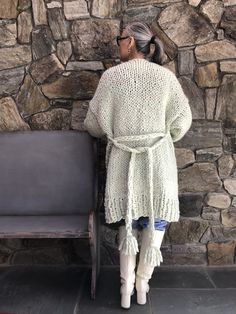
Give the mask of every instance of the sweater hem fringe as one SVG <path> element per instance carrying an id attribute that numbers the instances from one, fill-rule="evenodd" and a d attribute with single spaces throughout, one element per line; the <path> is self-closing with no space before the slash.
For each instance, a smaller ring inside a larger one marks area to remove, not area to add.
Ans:
<path id="1" fill-rule="evenodd" d="M 164 196 L 156 199 L 154 196 L 153 202 L 154 214 L 155 218 L 159 218 L 165 220 L 169 222 L 174 222 L 179 221 L 180 216 L 179 209 L 179 200 L 167 197 L 168 196 Z M 127 198 L 114 198 L 116 199 L 105 198 L 104 204 L 105 208 L 105 215 L 106 223 L 114 223 L 120 221 L 121 219 L 125 219 L 126 215 L 127 205 Z M 134 209 L 132 209 L 132 218 L 136 220 L 142 216 L 149 216 L 150 214 L 149 210 L 150 204 L 147 196 L 143 195 L 137 197 L 133 197 Z"/>

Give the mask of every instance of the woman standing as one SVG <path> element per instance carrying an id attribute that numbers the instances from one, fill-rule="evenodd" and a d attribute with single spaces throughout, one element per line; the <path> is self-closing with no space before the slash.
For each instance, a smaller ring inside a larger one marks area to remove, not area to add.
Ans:
<path id="1" fill-rule="evenodd" d="M 90 102 L 84 124 L 87 130 L 92 136 L 99 137 L 106 136 L 108 140 L 106 151 L 106 165 L 107 173 L 105 193 L 105 217 L 107 223 L 119 222 L 119 236 L 121 292 L 121 307 L 126 308 L 130 307 L 131 296 L 134 292 L 134 284 L 137 292 L 137 303 L 146 304 L 146 294 L 149 290 L 148 282 L 152 275 L 154 268 L 163 261 L 160 249 L 167 223 L 179 220 L 179 211 L 177 169 L 173 143 L 181 139 L 190 127 L 192 119 L 189 103 L 175 75 L 169 70 L 161 66 L 163 58 L 163 50 L 162 43 L 152 32 L 147 24 L 139 22 L 128 23 L 120 35 L 116 37 L 122 63 L 107 69 L 102 75 L 93 98 Z M 137 270 L 135 275 L 136 256 L 139 251 L 137 238 L 139 229 L 143 231 Z M 155 45 L 155 50 L 149 61 L 151 43 Z"/>

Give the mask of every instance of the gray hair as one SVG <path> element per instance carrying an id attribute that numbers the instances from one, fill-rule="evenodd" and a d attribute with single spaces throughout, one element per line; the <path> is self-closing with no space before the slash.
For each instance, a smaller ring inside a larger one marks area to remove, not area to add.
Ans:
<path id="1" fill-rule="evenodd" d="M 150 54 L 150 48 L 151 40 L 152 36 L 155 36 L 153 44 L 154 42 L 155 46 L 155 49 L 150 60 L 152 62 L 159 64 L 163 64 L 164 60 L 164 49 L 163 44 L 156 34 L 153 34 L 153 33 L 148 25 L 148 24 L 140 22 L 135 21 L 128 24 L 123 28 L 127 31 L 127 34 L 133 37 L 134 37 L 135 42 L 137 51 L 140 52 L 144 54 L 145 58 Z"/>

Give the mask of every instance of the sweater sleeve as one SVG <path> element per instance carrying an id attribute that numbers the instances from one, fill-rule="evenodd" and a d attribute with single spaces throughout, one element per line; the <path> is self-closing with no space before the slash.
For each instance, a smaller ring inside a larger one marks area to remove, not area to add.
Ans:
<path id="1" fill-rule="evenodd" d="M 189 105 L 189 101 L 184 92 L 180 83 L 175 75 L 173 75 L 173 80 L 171 80 L 169 95 L 167 106 L 166 114 L 167 126 L 170 132 L 173 142 L 177 142 L 186 134 L 190 127 L 192 122 L 192 115 L 191 110 Z"/>
<path id="2" fill-rule="evenodd" d="M 106 113 L 108 107 L 110 107 L 111 101 L 111 92 L 109 88 L 106 70 L 102 75 L 100 79 L 94 95 L 92 99 L 90 100 L 88 110 L 84 121 L 84 125 L 87 131 L 94 137 L 103 137 L 106 133 L 106 126 L 107 122 L 106 119 L 110 119 Z"/>
<path id="3" fill-rule="evenodd" d="M 87 112 L 86 117 L 84 121 L 84 125 L 87 131 L 94 137 L 101 137 L 105 134 L 99 124 L 97 120 L 96 116 L 92 111 L 90 107 L 89 107 Z"/>

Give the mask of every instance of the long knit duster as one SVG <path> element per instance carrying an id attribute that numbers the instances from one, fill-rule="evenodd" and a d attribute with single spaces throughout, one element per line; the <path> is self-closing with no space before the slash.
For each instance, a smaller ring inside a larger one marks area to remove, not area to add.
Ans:
<path id="1" fill-rule="evenodd" d="M 135 255 L 138 251 L 138 244 L 136 239 L 132 234 L 132 219 L 137 219 L 142 216 L 148 216 L 150 220 L 150 244 L 146 251 L 145 262 L 154 266 L 159 265 L 163 261 L 160 249 L 154 247 L 153 243 L 155 235 L 154 223 L 155 217 L 171 222 L 179 220 L 178 182 L 176 161 L 173 142 L 180 140 L 191 127 L 192 116 L 188 99 L 184 93 L 181 86 L 176 77 L 170 70 L 144 59 L 132 59 L 112 67 L 103 72 L 93 98 L 90 102 L 84 124 L 87 131 L 94 137 L 106 137 L 108 141 L 106 149 L 106 164 L 107 174 L 105 192 L 105 218 L 107 223 L 113 223 L 125 218 L 127 235 L 119 247 L 123 254 Z"/>

